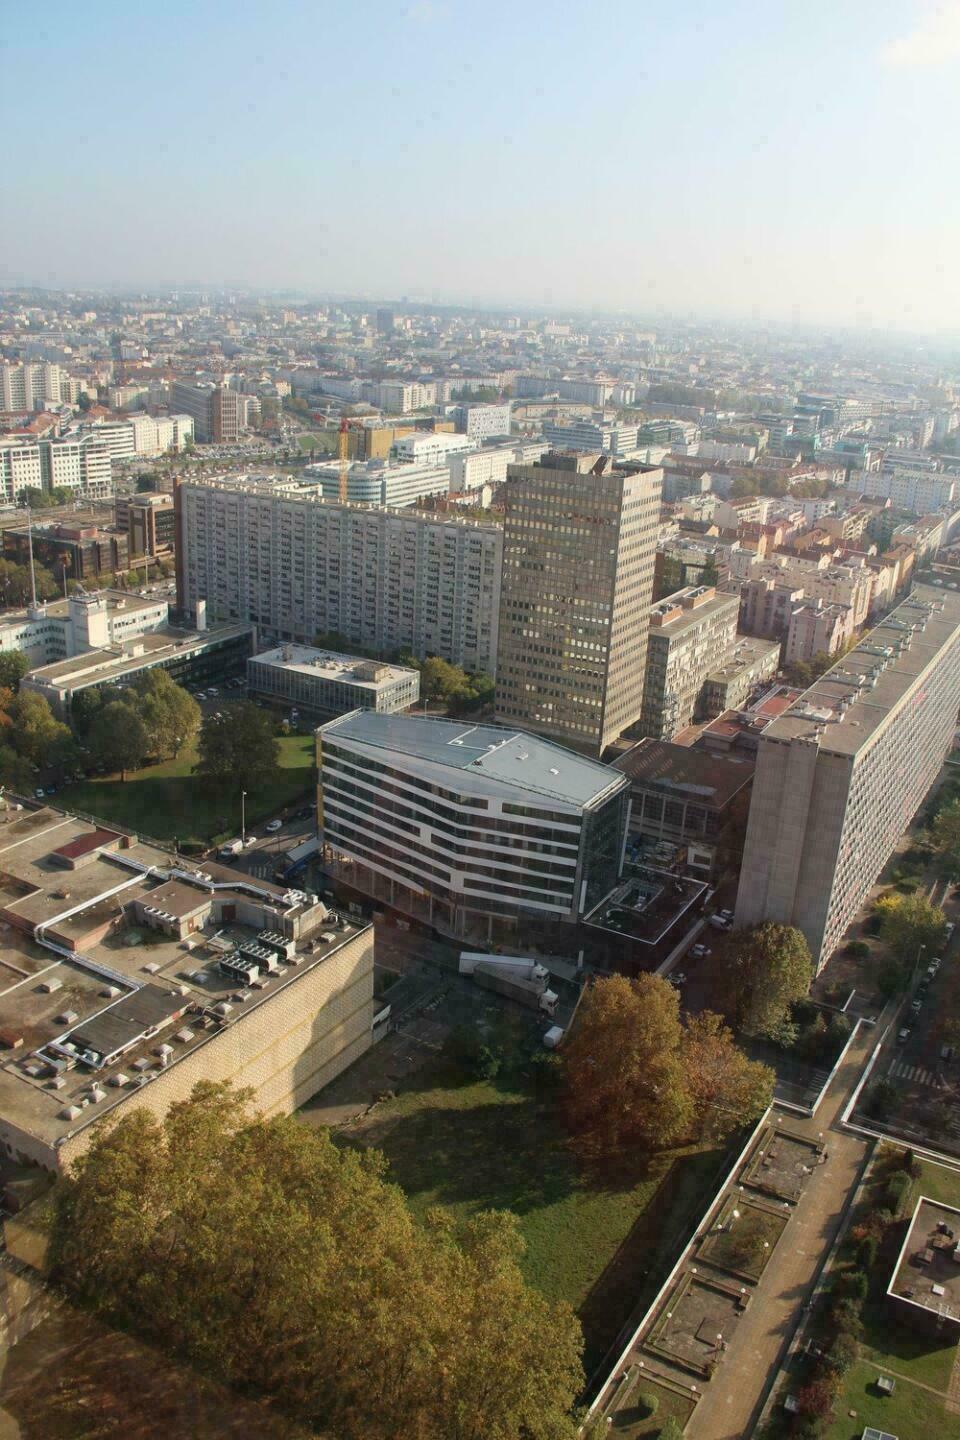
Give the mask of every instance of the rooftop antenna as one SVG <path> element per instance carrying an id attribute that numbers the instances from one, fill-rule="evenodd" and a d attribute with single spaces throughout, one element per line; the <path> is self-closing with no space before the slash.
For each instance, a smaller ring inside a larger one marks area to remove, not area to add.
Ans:
<path id="1" fill-rule="evenodd" d="M 34 562 L 34 557 L 32 545 L 32 514 L 28 499 L 26 504 L 28 537 L 28 546 L 32 608 L 36 609 L 37 603 Z"/>

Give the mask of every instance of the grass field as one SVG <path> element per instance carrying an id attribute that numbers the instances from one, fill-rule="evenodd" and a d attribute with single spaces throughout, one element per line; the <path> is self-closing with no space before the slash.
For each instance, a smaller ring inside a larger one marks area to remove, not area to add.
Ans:
<path id="1" fill-rule="evenodd" d="M 843 1394 L 836 1407 L 837 1419 L 829 1432 L 829 1440 L 845 1440 L 870 1425 L 900 1436 L 925 1435 L 960 1440 L 960 1416 L 947 1413 L 944 1402 L 957 1352 L 957 1344 L 941 1342 L 919 1333 L 907 1322 L 892 1313 L 885 1295 L 893 1258 L 883 1249 L 871 1277 L 870 1291 L 862 1309 L 861 1361 L 849 1373 Z M 960 1174 L 926 1161 L 920 1163 L 921 1174 L 913 1180 L 902 1209 L 904 1219 L 895 1242 L 898 1249 L 907 1223 L 921 1195 L 952 1205 L 960 1204 Z M 875 1382 L 879 1373 L 892 1373 L 897 1383 L 894 1395 L 886 1398 L 875 1391 Z M 849 1410 L 857 1411 L 856 1424 L 849 1418 Z M 876 1163 L 883 1166 L 883 1151 Z"/>
<path id="2" fill-rule="evenodd" d="M 555 1099 L 483 1082 L 461 1083 L 439 1063 L 419 1076 L 419 1086 L 380 1106 L 359 1133 L 362 1142 L 383 1150 L 390 1162 L 390 1177 L 402 1186 L 416 1214 L 441 1203 L 462 1219 L 487 1208 L 511 1209 L 518 1215 L 527 1250 L 522 1264 L 526 1278 L 550 1299 L 566 1299 L 577 1310 L 585 1331 L 587 1375 L 600 1361 L 633 1307 L 647 1293 L 651 1298 L 673 1247 L 703 1210 L 723 1157 L 717 1150 L 678 1150 L 617 1170 L 578 1163 L 559 1121 Z"/>
<path id="3" fill-rule="evenodd" d="M 210 843 L 240 832 L 240 780 L 233 794 L 219 795 L 192 774 L 197 752 L 191 745 L 174 760 L 129 773 L 123 782 L 118 775 L 91 778 L 63 788 L 56 801 L 66 809 L 76 809 L 109 823 L 116 823 L 160 840 L 177 839 L 180 844 Z M 312 735 L 281 737 L 278 780 L 266 787 L 251 789 L 247 794 L 246 815 L 248 829 L 283 807 L 312 792 L 314 781 L 314 743 Z"/>
<path id="4" fill-rule="evenodd" d="M 837 1407 L 837 1416 L 827 1433 L 827 1440 L 859 1440 L 865 1428 L 870 1426 L 907 1440 L 911 1437 L 924 1437 L 931 1440 L 960 1440 L 960 1416 L 946 1413 L 942 1399 L 905 1380 L 896 1379 L 896 1390 L 892 1396 L 881 1396 L 874 1388 L 881 1366 L 861 1360 L 850 1371 L 842 1398 Z M 855 1419 L 849 1415 L 849 1411 L 856 1411 Z"/>
<path id="5" fill-rule="evenodd" d="M 327 437 L 316 433 L 302 433 L 297 436 L 297 443 L 302 451 L 320 450 L 327 454 L 333 454 L 333 444 Z"/>

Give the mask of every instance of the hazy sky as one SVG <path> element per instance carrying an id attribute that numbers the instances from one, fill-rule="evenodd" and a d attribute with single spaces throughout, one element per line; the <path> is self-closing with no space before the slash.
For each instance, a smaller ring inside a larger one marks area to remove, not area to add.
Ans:
<path id="1" fill-rule="evenodd" d="M 37 8 L 5 6 L 2 34 L 7 163 L 0 207 L 0 282 L 149 288 L 200 283 L 447 300 L 586 306 L 960 330 L 960 0 L 931 4 L 902 0 L 550 0 L 375 0 L 253 3 L 167 0 L 155 6 L 49 0 Z"/>

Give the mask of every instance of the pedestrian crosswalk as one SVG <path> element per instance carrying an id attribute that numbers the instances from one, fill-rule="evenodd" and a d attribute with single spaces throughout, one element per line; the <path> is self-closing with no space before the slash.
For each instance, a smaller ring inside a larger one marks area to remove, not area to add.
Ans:
<path id="1" fill-rule="evenodd" d="M 925 1085 L 932 1085 L 936 1083 L 936 1078 L 934 1074 L 922 1066 L 909 1064 L 900 1060 L 893 1060 L 888 1073 L 893 1078 L 899 1078 L 914 1083 Z"/>

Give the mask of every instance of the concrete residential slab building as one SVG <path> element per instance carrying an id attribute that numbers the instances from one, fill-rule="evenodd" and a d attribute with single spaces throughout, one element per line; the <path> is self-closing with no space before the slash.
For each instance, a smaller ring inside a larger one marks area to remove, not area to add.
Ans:
<path id="1" fill-rule="evenodd" d="M 508 472 L 496 705 L 498 720 L 545 734 L 597 757 L 641 715 L 662 475 L 658 468 L 614 464 L 607 456 L 549 452 L 537 464 L 511 466 Z"/>
<path id="2" fill-rule="evenodd" d="M 629 781 L 617 771 L 536 736 L 501 727 L 358 711 L 325 724 L 318 732 L 318 824 L 329 868 L 355 887 L 452 934 L 492 939 L 510 934 L 523 919 L 572 923 L 595 907 L 614 886 L 619 874 L 626 824 Z"/>
<path id="3" fill-rule="evenodd" d="M 709 676 L 722 665 L 735 646 L 740 603 L 737 594 L 718 593 L 712 586 L 692 586 L 674 593 L 650 608 L 646 673 L 640 724 L 643 735 L 668 741 L 677 732 L 708 713 L 705 708 L 705 688 Z"/>
<path id="4" fill-rule="evenodd" d="M 736 908 L 737 926 L 773 921 L 795 926 L 804 932 L 818 969 L 836 948 L 936 776 L 952 744 L 960 701 L 960 595 L 918 585 L 912 594 L 764 730 L 759 742 L 757 768 Z"/>
<path id="5" fill-rule="evenodd" d="M 184 613 L 194 619 L 203 600 L 211 619 L 255 623 L 262 640 L 311 644 L 318 635 L 336 632 L 352 644 L 381 654 L 405 649 L 418 658 L 433 654 L 468 669 L 492 674 L 496 663 L 503 537 L 500 525 L 431 516 L 411 510 L 393 510 L 327 503 L 316 493 L 286 488 L 267 476 L 184 482 L 176 491 L 178 600 Z"/>

